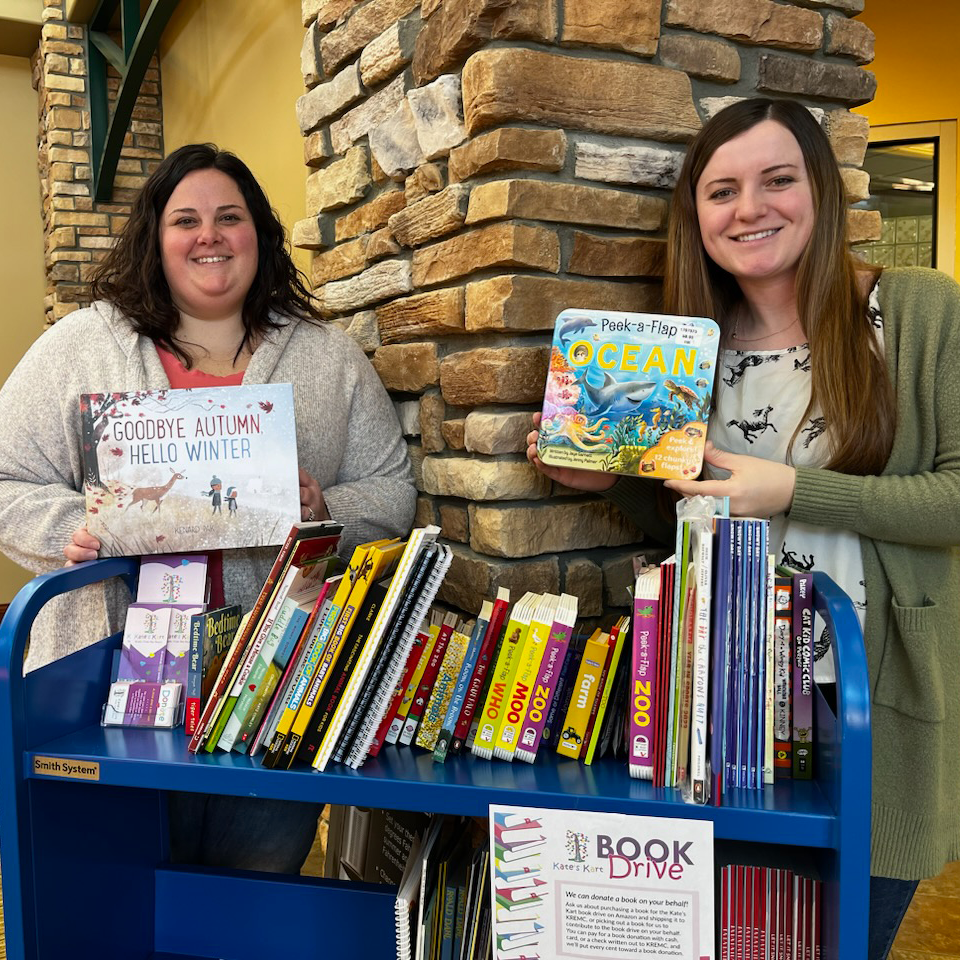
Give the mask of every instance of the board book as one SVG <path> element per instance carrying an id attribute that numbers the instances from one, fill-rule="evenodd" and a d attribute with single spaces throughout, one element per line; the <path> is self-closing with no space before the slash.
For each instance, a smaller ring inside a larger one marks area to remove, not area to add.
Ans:
<path id="1" fill-rule="evenodd" d="M 101 542 L 101 557 L 124 556 L 281 544 L 292 523 L 300 519 L 298 465 L 292 391 L 290 383 L 84 394 L 80 398 L 87 528 Z"/>
<path id="2" fill-rule="evenodd" d="M 548 465 L 658 478 L 692 479 L 701 472 L 720 331 L 714 320 L 700 318 L 594 310 L 566 309 L 556 319 L 537 447 L 540 459 Z"/>

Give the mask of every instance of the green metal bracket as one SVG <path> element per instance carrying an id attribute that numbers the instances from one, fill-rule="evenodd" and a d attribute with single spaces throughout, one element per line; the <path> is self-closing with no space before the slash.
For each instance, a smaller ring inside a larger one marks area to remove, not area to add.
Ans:
<path id="1" fill-rule="evenodd" d="M 114 181 L 124 139 L 147 67 L 158 47 L 161 35 L 178 4 L 178 0 L 152 0 L 141 20 L 140 0 L 101 0 L 87 25 L 87 53 L 91 122 L 91 153 L 93 165 L 94 196 L 97 201 L 108 202 L 112 199 Z M 120 78 L 119 88 L 111 112 L 107 92 L 107 65 L 116 70 Z M 118 7 L 120 11 L 121 45 L 117 44 L 108 34 Z"/>

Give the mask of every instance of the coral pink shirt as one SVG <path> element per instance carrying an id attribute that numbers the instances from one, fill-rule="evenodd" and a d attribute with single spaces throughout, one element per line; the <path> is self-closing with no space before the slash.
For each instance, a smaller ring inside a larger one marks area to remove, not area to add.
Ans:
<path id="1" fill-rule="evenodd" d="M 168 378 L 171 388 L 194 388 L 198 387 L 239 385 L 243 382 L 244 371 L 224 376 L 218 376 L 195 369 L 187 370 L 175 355 L 159 345 L 155 345 L 159 358 Z M 225 605 L 222 566 L 222 550 L 208 552 L 208 575 L 210 579 L 210 608 L 214 609 Z"/>

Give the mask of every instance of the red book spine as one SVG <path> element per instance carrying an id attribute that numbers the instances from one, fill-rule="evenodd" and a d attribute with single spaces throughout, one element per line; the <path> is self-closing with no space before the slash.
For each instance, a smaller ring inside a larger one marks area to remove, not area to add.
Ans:
<path id="1" fill-rule="evenodd" d="M 393 697 L 383 718 L 377 730 L 368 752 L 368 756 L 376 756 L 385 742 L 386 735 L 396 715 L 402 700 L 404 691 L 412 678 L 420 659 L 428 635 L 419 632 L 412 646 L 403 674 L 395 690 Z"/>

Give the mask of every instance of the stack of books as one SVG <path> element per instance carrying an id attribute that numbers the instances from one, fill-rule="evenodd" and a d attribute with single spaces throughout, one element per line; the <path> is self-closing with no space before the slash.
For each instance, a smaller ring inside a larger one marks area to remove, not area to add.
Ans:
<path id="1" fill-rule="evenodd" d="M 694 803 L 720 802 L 726 788 L 760 789 L 778 776 L 812 777 L 812 671 L 813 598 L 811 573 L 777 566 L 768 551 L 768 520 L 716 517 L 679 520 L 676 555 L 661 564 L 641 570 L 635 582 L 630 705 L 629 766 L 632 777 L 651 779 L 656 786 L 680 786 Z"/>

